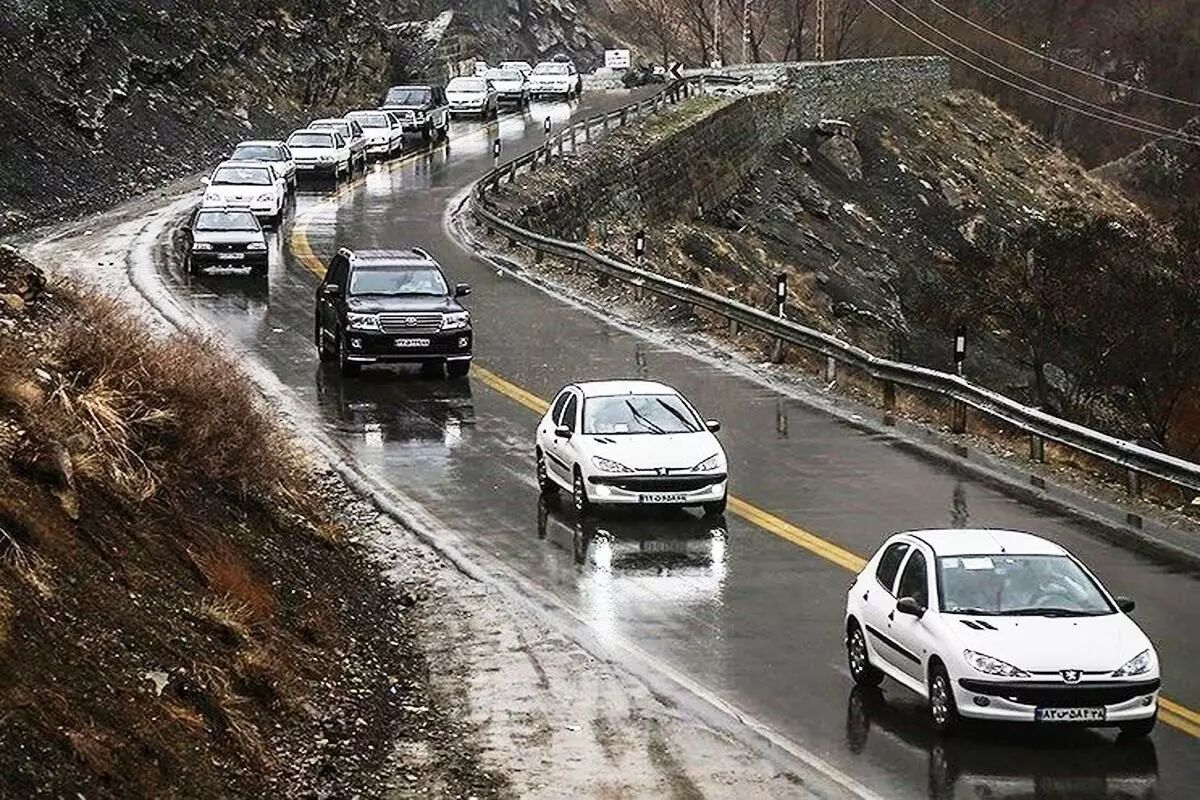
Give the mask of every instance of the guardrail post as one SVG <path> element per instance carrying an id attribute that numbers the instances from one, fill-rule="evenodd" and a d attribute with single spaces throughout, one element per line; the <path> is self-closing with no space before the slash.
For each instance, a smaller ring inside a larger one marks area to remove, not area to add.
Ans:
<path id="1" fill-rule="evenodd" d="M 729 321 L 729 332 L 731 336 L 737 336 L 739 332 L 739 324 L 736 319 L 730 318 Z"/>
<path id="2" fill-rule="evenodd" d="M 627 110 L 624 106 L 620 110 L 620 126 L 622 127 L 626 126 L 627 122 Z"/>
<path id="3" fill-rule="evenodd" d="M 831 356 L 827 356 L 825 370 L 825 380 L 827 384 L 832 384 L 836 382 L 836 371 L 837 361 Z"/>
<path id="4" fill-rule="evenodd" d="M 603 117 L 604 130 L 607 132 L 610 128 L 610 122 L 608 114 L 604 114 Z"/>
<path id="5" fill-rule="evenodd" d="M 1141 473 L 1133 469 L 1126 469 L 1126 487 L 1127 491 L 1131 496 L 1140 497 L 1142 493 L 1142 486 Z"/>
<path id="6" fill-rule="evenodd" d="M 575 152 L 577 145 L 577 130 L 575 126 L 570 127 L 570 144 L 572 152 Z"/>
<path id="7" fill-rule="evenodd" d="M 958 399 L 952 402 L 952 409 L 951 432 L 957 434 L 962 434 L 966 432 L 967 426 L 967 405 Z"/>
<path id="8" fill-rule="evenodd" d="M 1029 457 L 1031 461 L 1041 463 L 1045 461 L 1045 443 L 1043 438 L 1036 433 L 1030 433 L 1029 440 Z"/>
<path id="9" fill-rule="evenodd" d="M 885 380 L 882 387 L 883 391 L 884 423 L 889 425 L 894 424 L 895 418 L 896 394 L 894 382 Z"/>
<path id="10" fill-rule="evenodd" d="M 536 149 L 531 152 L 531 159 L 529 163 L 529 169 L 530 173 L 537 172 L 537 151 Z"/>
<path id="11" fill-rule="evenodd" d="M 512 183 L 515 182 L 517 167 L 516 161 L 515 160 L 509 164 L 508 175 L 508 183 Z"/>

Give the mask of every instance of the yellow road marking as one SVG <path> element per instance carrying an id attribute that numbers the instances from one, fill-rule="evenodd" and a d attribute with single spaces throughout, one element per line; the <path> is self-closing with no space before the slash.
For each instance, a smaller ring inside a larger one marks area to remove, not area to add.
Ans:
<path id="1" fill-rule="evenodd" d="M 862 570 L 867 561 L 862 557 L 734 496 L 730 496 L 728 508 L 732 513 L 764 531 L 797 545 L 822 558 L 855 573 Z M 356 186 L 363 178 L 348 183 L 296 219 L 290 237 L 294 255 L 308 269 L 319 276 L 324 276 L 325 266 L 314 254 L 308 241 L 307 228 L 316 211 Z M 473 378 L 538 415 L 545 414 L 550 404 L 537 395 L 510 382 L 475 363 L 472 368 Z M 1160 695 L 1158 717 L 1162 722 L 1196 738 L 1200 738 L 1200 714 Z M 433 152 L 429 150 L 417 152 L 388 164 L 389 169 Z M 474 132 L 449 139 L 451 143 L 479 132 Z"/>

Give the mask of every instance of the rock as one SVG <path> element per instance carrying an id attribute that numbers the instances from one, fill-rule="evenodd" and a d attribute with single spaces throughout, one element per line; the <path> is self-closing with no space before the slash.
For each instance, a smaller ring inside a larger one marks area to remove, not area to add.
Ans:
<path id="1" fill-rule="evenodd" d="M 855 183 L 863 178 L 863 163 L 861 155 L 853 141 L 844 137 L 838 136 L 829 139 L 818 148 L 818 154 L 824 158 L 845 177 Z"/>
<path id="2" fill-rule="evenodd" d="M 949 205 L 956 210 L 960 210 L 963 206 L 964 201 L 962 194 L 954 181 L 945 177 L 939 181 L 942 196 Z"/>
<path id="3" fill-rule="evenodd" d="M 18 314 L 23 313 L 26 307 L 25 301 L 19 295 L 5 293 L 0 295 L 0 305 L 7 311 L 11 313 Z"/>

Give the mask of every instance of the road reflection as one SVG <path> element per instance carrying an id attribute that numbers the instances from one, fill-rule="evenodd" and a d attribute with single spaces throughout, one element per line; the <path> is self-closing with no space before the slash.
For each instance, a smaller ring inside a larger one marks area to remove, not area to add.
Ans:
<path id="1" fill-rule="evenodd" d="M 317 397 L 325 419 L 331 421 L 342 435 L 371 447 L 395 446 L 421 448 L 429 455 L 444 454 L 463 444 L 464 429 L 476 423 L 470 383 L 466 381 L 450 381 L 438 376 L 426 376 L 417 368 L 372 369 L 353 379 L 342 378 L 335 366 L 326 364 L 319 367 L 316 374 Z"/>
<path id="2" fill-rule="evenodd" d="M 967 725 L 952 736 L 941 737 L 929 726 L 925 709 L 914 702 L 889 700 L 881 689 L 853 687 L 847 705 L 846 738 L 850 752 L 877 760 L 904 757 L 894 752 L 897 746 L 927 758 L 928 796 L 936 800 L 964 798 L 991 798 L 1007 800 L 1146 800 L 1157 796 L 1158 766 L 1156 747 L 1152 739 L 1119 743 L 1097 732 L 1072 728 L 1036 729 L 1026 725 Z"/>

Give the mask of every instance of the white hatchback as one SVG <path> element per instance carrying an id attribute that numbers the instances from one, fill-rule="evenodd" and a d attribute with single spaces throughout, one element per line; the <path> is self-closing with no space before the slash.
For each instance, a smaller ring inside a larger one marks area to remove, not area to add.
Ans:
<path id="1" fill-rule="evenodd" d="M 847 597 L 845 629 L 850 674 L 860 685 L 877 685 L 885 674 L 929 701 L 933 724 L 942 731 L 952 728 L 960 717 L 1037 723 L 1119 727 L 1125 737 L 1145 736 L 1154 728 L 1160 682 L 1159 666 L 1154 646 L 1128 615 L 1135 605 L 1129 599 L 1111 596 L 1091 572 L 1061 546 L 1027 533 L 996 530 L 933 530 L 898 533 L 887 540 L 853 582 Z"/>
<path id="2" fill-rule="evenodd" d="M 242 208 L 250 210 L 255 216 L 272 224 L 278 224 L 282 217 L 287 194 L 286 183 L 270 163 L 257 161 L 225 161 L 218 165 L 210 176 L 202 180 L 206 187 L 201 204 L 202 208 Z"/>
<path id="3" fill-rule="evenodd" d="M 537 428 L 535 452 L 539 487 L 547 494 L 562 488 L 572 493 L 577 513 L 586 514 L 593 504 L 696 506 L 713 515 L 725 512 L 727 497 L 727 463 L 725 453 L 714 433 L 721 427 L 717 421 L 703 419 L 688 400 L 676 390 L 661 383 L 636 380 L 578 382 L 562 388 Z"/>

